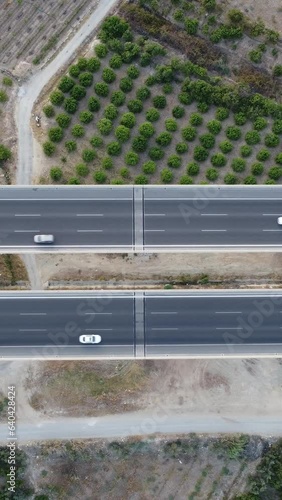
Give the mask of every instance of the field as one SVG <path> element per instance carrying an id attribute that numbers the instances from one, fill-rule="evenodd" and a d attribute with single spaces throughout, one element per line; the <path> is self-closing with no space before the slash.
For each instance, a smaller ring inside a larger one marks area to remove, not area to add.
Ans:
<path id="1" fill-rule="evenodd" d="M 281 441 L 264 440 L 256 436 L 244 436 L 200 437 L 190 435 L 176 440 L 169 437 L 144 440 L 136 438 L 119 441 L 106 441 L 52 442 L 41 445 L 32 444 L 21 448 L 18 452 L 21 466 L 18 476 L 25 480 L 18 487 L 17 491 L 22 494 L 21 498 L 32 498 L 24 492 L 34 493 L 38 499 L 51 500 L 75 499 L 79 498 L 108 500 L 114 498 L 118 500 L 129 499 L 148 500 L 154 498 L 161 498 L 165 500 L 211 500 L 215 499 L 238 500 L 256 500 L 260 498 L 278 498 L 281 491 L 281 478 L 275 475 L 281 465 Z M 254 492 L 261 488 L 261 496 L 255 494 L 239 496 L 242 491 L 250 489 Z"/>
<path id="2" fill-rule="evenodd" d="M 162 5 L 164 17 L 156 17 L 153 9 L 162 9 L 157 2 L 150 2 L 150 12 L 132 2 L 121 10 L 122 18 L 110 18 L 102 27 L 99 40 L 95 40 L 87 56 L 79 58 L 69 69 L 68 73 L 57 82 L 57 86 L 41 106 L 43 113 L 40 141 L 43 145 L 43 163 L 46 167 L 39 179 L 42 184 L 52 182 L 73 184 L 108 183 L 116 184 L 131 183 L 141 184 L 154 183 L 208 184 L 213 183 L 278 184 L 282 176 L 281 136 L 282 132 L 282 109 L 278 101 L 282 86 L 279 74 L 281 57 L 279 34 L 266 28 L 258 35 L 252 31 L 257 25 L 245 19 L 242 28 L 226 25 L 236 31 L 231 40 L 225 38 L 213 43 L 207 38 L 226 36 L 221 24 L 213 19 L 212 29 L 208 30 L 196 18 L 206 17 L 197 2 L 191 2 L 193 19 L 182 9 L 180 13 L 167 2 Z M 263 55 L 267 54 L 260 64 L 247 61 L 246 42 Z M 192 31 L 205 31 L 205 39 Z M 176 50 L 177 44 L 186 54 L 186 58 Z M 115 22 L 118 35 L 114 38 Z M 164 47 L 163 31 L 167 41 Z M 184 7 L 185 2 L 176 2 Z"/>
<path id="3" fill-rule="evenodd" d="M 0 255 L 0 287 L 2 288 L 19 285 L 24 286 L 28 286 L 28 278 L 26 270 L 24 265 L 22 261 L 19 256 L 15 255 Z"/>
<path id="4" fill-rule="evenodd" d="M 0 8 L 0 63 L 2 67 L 16 73 L 21 73 L 18 66 L 29 68 L 33 64 L 40 64 L 53 54 L 70 32 L 74 31 L 81 22 L 83 18 L 89 14 L 93 6 L 97 4 L 97 0 L 61 0 L 57 2 L 51 1 L 37 0 L 33 1 L 27 0 L 2 0 Z"/>

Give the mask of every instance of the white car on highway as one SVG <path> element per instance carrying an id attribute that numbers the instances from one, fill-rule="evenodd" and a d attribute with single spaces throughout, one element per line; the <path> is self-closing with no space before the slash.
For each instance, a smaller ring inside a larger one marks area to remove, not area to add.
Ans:
<path id="1" fill-rule="evenodd" d="M 54 236 L 50 234 L 49 235 L 39 234 L 34 236 L 34 243 L 39 244 L 53 244 L 54 242 Z"/>
<path id="2" fill-rule="evenodd" d="M 282 217 L 280 217 L 282 216 L 278 217 L 277 222 L 279 225 L 282 225 Z"/>
<path id="3" fill-rule="evenodd" d="M 97 344 L 101 342 L 101 340 L 102 340 L 100 335 L 81 335 L 79 338 L 79 342 L 85 344 Z"/>

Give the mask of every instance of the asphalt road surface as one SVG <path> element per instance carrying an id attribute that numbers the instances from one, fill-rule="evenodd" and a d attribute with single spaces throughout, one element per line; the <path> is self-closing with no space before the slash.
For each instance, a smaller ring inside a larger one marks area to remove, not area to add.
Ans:
<path id="1" fill-rule="evenodd" d="M 232 249 L 261 250 L 282 250 L 282 226 L 278 225 L 277 218 L 282 215 L 282 186 L 238 186 L 234 187 L 214 186 L 160 186 L 70 187 L 17 187 L 9 186 L 0 188 L 0 252 L 56 252 L 60 251 L 131 252 L 189 251 L 197 249 L 204 250 Z M 33 239 L 35 234 L 53 234 L 55 238 L 54 245 L 35 245 Z"/>
<path id="2" fill-rule="evenodd" d="M 2 357 L 52 358 L 57 357 L 88 358 L 120 358 L 199 357 L 227 355 L 231 356 L 242 355 L 282 355 L 282 292 L 274 291 L 235 292 L 226 291 L 165 292 L 120 292 L 28 292 L 0 293 L 0 352 Z M 79 335 L 94 333 L 101 335 L 102 343 L 95 345 L 84 345 L 79 343 Z"/>

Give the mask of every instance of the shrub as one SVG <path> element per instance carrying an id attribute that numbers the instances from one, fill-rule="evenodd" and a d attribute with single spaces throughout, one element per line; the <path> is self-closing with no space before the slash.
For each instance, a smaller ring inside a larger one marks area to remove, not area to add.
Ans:
<path id="1" fill-rule="evenodd" d="M 117 108 L 115 105 L 111 104 L 109 104 L 109 105 L 105 107 L 104 112 L 104 117 L 107 119 L 112 121 L 116 119 L 117 118 L 119 113 Z"/>
<path id="2" fill-rule="evenodd" d="M 148 86 L 152 86 L 156 84 L 157 82 L 156 83 L 156 79 L 155 75 L 151 75 L 146 79 L 145 84 Z"/>
<path id="3" fill-rule="evenodd" d="M 93 119 L 93 113 L 89 111 L 82 111 L 79 116 L 79 120 L 83 123 L 86 124 L 90 123 Z"/>
<path id="4" fill-rule="evenodd" d="M 71 119 L 67 114 L 61 113 L 62 114 L 58 114 L 56 118 L 56 121 L 59 126 L 59 127 L 63 128 L 67 128 L 69 126 Z"/>
<path id="5" fill-rule="evenodd" d="M 121 78 L 119 86 L 120 90 L 121 90 L 126 93 L 130 92 L 132 90 L 133 86 L 133 80 L 128 77 L 123 77 L 125 78 Z"/>
<path id="6" fill-rule="evenodd" d="M 122 178 L 127 179 L 130 177 L 130 172 L 128 168 L 126 167 L 122 167 L 119 172 Z"/>
<path id="7" fill-rule="evenodd" d="M 193 141 L 195 138 L 197 134 L 197 132 L 195 128 L 191 126 L 186 126 L 188 127 L 184 127 L 181 131 L 182 137 L 187 141 Z"/>
<path id="8" fill-rule="evenodd" d="M 65 93 L 68 93 L 72 88 L 75 84 L 75 81 L 71 78 L 69 76 L 65 76 L 63 77 L 62 77 L 58 85 L 59 90 Z"/>
<path id="9" fill-rule="evenodd" d="M 100 101 L 95 97 L 93 96 L 89 98 L 88 103 L 88 107 L 89 111 L 94 112 L 95 112 L 99 111 L 100 107 Z"/>
<path id="10" fill-rule="evenodd" d="M 178 154 L 183 154 L 187 152 L 188 150 L 188 145 L 186 143 L 182 142 L 177 144 L 175 149 Z"/>
<path id="11" fill-rule="evenodd" d="M 249 55 L 249 59 L 253 62 L 257 64 L 261 63 L 262 59 L 262 55 L 263 55 L 262 51 L 258 49 L 254 49 L 250 51 L 248 55 Z"/>
<path id="12" fill-rule="evenodd" d="M 182 92 L 178 94 L 178 99 L 181 104 L 188 105 L 192 103 L 193 102 L 193 98 L 192 95 L 187 92 Z"/>
<path id="13" fill-rule="evenodd" d="M 270 158 L 270 153 L 268 149 L 262 148 L 264 149 L 262 149 L 258 152 L 256 156 L 257 160 L 261 161 L 265 161 Z"/>
<path id="14" fill-rule="evenodd" d="M 182 160 L 178 155 L 170 155 L 167 162 L 168 166 L 172 168 L 179 168 L 181 166 Z"/>
<path id="15" fill-rule="evenodd" d="M 96 156 L 96 154 L 94 150 L 92 149 L 84 149 L 82 153 L 82 159 L 87 163 L 91 163 L 94 159 Z"/>
<path id="16" fill-rule="evenodd" d="M 193 126 L 197 126 L 201 125 L 203 121 L 203 117 L 199 113 L 195 112 L 190 114 L 190 124 Z"/>
<path id="17" fill-rule="evenodd" d="M 111 182 L 112 185 L 123 185 L 124 183 L 122 179 L 112 179 Z"/>
<path id="18" fill-rule="evenodd" d="M 146 151 L 147 147 L 147 140 L 144 136 L 138 135 L 140 136 L 135 136 L 132 142 L 132 148 L 134 152 L 140 153 Z"/>
<path id="19" fill-rule="evenodd" d="M 68 113 L 73 114 L 77 111 L 78 104 L 77 100 L 71 97 L 70 98 L 66 98 L 64 102 L 64 108 Z"/>
<path id="20" fill-rule="evenodd" d="M 264 168 L 262 163 L 258 162 L 252 164 L 251 171 L 253 175 L 261 175 L 263 172 Z"/>
<path id="21" fill-rule="evenodd" d="M 256 178 L 252 175 L 247 176 L 244 180 L 244 184 L 250 185 L 257 184 Z"/>
<path id="22" fill-rule="evenodd" d="M 262 117 L 259 117 L 255 119 L 253 126 L 255 130 L 259 131 L 264 129 L 267 125 L 267 121 L 266 119 Z"/>
<path id="23" fill-rule="evenodd" d="M 193 184 L 193 181 L 191 177 L 187 175 L 183 175 L 180 179 L 180 184 L 182 185 Z"/>
<path id="24" fill-rule="evenodd" d="M 186 18 L 184 24 L 186 31 L 189 35 L 196 35 L 198 28 L 199 24 L 198 20 L 190 18 Z"/>
<path id="25" fill-rule="evenodd" d="M 79 81 L 82 86 L 85 87 L 89 87 L 92 85 L 93 81 L 93 77 L 92 73 L 88 72 L 82 72 L 84 73 L 80 73 L 79 77 Z"/>
<path id="26" fill-rule="evenodd" d="M 165 108 L 167 103 L 166 98 L 165 96 L 161 95 L 156 95 L 153 99 L 153 104 L 156 109 L 163 109 Z"/>
<path id="27" fill-rule="evenodd" d="M 211 134 L 216 135 L 221 132 L 222 126 L 220 122 L 221 121 L 216 120 L 212 120 L 208 122 L 207 125 L 208 130 Z"/>
<path id="28" fill-rule="evenodd" d="M 174 89 L 173 90 L 173 85 L 170 83 L 165 83 L 162 88 L 164 94 L 170 94 L 172 93 Z"/>
<path id="29" fill-rule="evenodd" d="M 282 175 L 282 168 L 277 166 L 274 166 L 269 169 L 268 174 L 269 178 L 274 180 L 276 181 L 280 179 Z"/>
<path id="30" fill-rule="evenodd" d="M 272 127 L 272 132 L 277 135 L 282 134 L 282 120 L 275 120 Z"/>
<path id="31" fill-rule="evenodd" d="M 60 106 L 64 101 L 64 93 L 59 90 L 54 90 L 50 95 L 50 100 L 53 105 Z"/>
<path id="32" fill-rule="evenodd" d="M 278 64 L 280 65 L 275 65 L 273 68 L 273 76 L 278 77 L 282 76 L 282 65 Z"/>
<path id="33" fill-rule="evenodd" d="M 98 121 L 97 126 L 97 127 L 99 131 L 102 135 L 109 135 L 111 131 L 113 126 L 111 120 L 110 120 L 106 118 L 102 118 Z"/>
<path id="34" fill-rule="evenodd" d="M 232 173 L 227 173 L 224 178 L 224 183 L 227 184 L 231 184 L 233 185 L 237 183 L 238 181 L 237 177 Z"/>
<path id="35" fill-rule="evenodd" d="M 200 142 L 203 147 L 207 149 L 210 149 L 214 147 L 215 141 L 214 135 L 210 133 L 206 133 L 199 137 Z"/>
<path id="36" fill-rule="evenodd" d="M 50 170 L 50 176 L 53 181 L 57 181 L 61 180 L 63 173 L 62 174 L 62 169 L 59 167 L 52 167 Z"/>
<path id="37" fill-rule="evenodd" d="M 144 86 L 142 87 L 140 87 L 136 92 L 136 96 L 139 100 L 143 101 L 149 98 L 151 94 L 150 89 L 148 87 Z"/>
<path id="38" fill-rule="evenodd" d="M 69 153 L 76 151 L 77 147 L 77 145 L 75 141 L 73 140 L 69 140 L 65 142 L 65 147 Z"/>
<path id="39" fill-rule="evenodd" d="M 101 65 L 101 64 L 99 59 L 95 57 L 92 57 L 87 60 L 87 65 L 85 69 L 93 73 L 99 70 Z"/>
<path id="40" fill-rule="evenodd" d="M 164 183 L 171 183 L 173 179 L 173 175 L 172 171 L 167 168 L 165 168 L 161 170 L 161 181 Z"/>
<path id="41" fill-rule="evenodd" d="M 109 94 L 109 85 L 104 82 L 98 82 L 94 85 L 94 89 L 97 95 L 103 97 L 107 97 Z"/>
<path id="42" fill-rule="evenodd" d="M 193 156 L 194 160 L 199 161 L 205 161 L 208 157 L 209 153 L 207 149 L 206 149 L 202 146 L 196 146 L 194 149 L 194 151 Z"/>
<path id="43" fill-rule="evenodd" d="M 51 105 L 47 105 L 43 107 L 43 111 L 46 117 L 50 118 L 54 116 L 55 115 L 55 111 L 53 106 Z"/>
<path id="44" fill-rule="evenodd" d="M 222 167 L 226 165 L 227 161 L 225 155 L 221 153 L 217 153 L 213 155 L 212 154 L 211 161 L 212 165 L 216 167 Z"/>
<path id="45" fill-rule="evenodd" d="M 86 70 L 88 61 L 86 58 L 82 58 L 82 57 L 78 59 L 77 66 L 78 67 L 80 71 L 82 71 Z"/>
<path id="46" fill-rule="evenodd" d="M 276 184 L 275 180 L 271 179 L 267 179 L 265 182 L 266 185 L 271 185 Z"/>
<path id="47" fill-rule="evenodd" d="M 242 157 L 247 157 L 251 155 L 252 153 L 252 149 L 251 147 L 247 145 L 242 145 L 240 149 L 240 153 Z"/>
<path id="48" fill-rule="evenodd" d="M 137 165 L 139 161 L 139 155 L 136 153 L 132 151 L 130 151 L 126 153 L 125 157 L 125 161 L 126 165 L 133 166 Z"/>
<path id="49" fill-rule="evenodd" d="M 198 111 L 202 113 L 206 113 L 209 109 L 209 105 L 205 102 L 199 102 L 197 105 L 197 107 Z"/>
<path id="50" fill-rule="evenodd" d="M 145 122 L 140 125 L 138 130 L 141 135 L 147 138 L 150 138 L 155 132 L 155 130 L 153 126 L 150 122 Z"/>
<path id="51" fill-rule="evenodd" d="M 119 141 L 123 143 L 127 141 L 130 137 L 130 129 L 126 127 L 123 125 L 119 125 L 115 130 L 115 136 Z"/>
<path id="52" fill-rule="evenodd" d="M 43 143 L 43 150 L 47 157 L 48 156 L 52 156 L 54 154 L 55 150 L 56 149 L 54 144 L 52 142 L 48 141 L 47 141 Z"/>
<path id="53" fill-rule="evenodd" d="M 240 126 L 244 125 L 247 121 L 247 117 L 246 116 L 243 112 L 239 112 L 234 115 L 234 120 L 236 125 Z"/>
<path id="54" fill-rule="evenodd" d="M 239 173 L 244 171 L 246 167 L 246 160 L 245 160 L 241 158 L 234 158 L 232 161 L 231 166 L 234 172 L 235 172 Z"/>
<path id="55" fill-rule="evenodd" d="M 68 184 L 71 185 L 78 185 L 80 184 L 79 179 L 76 178 L 76 177 L 72 177 L 68 180 Z"/>
<path id="56" fill-rule="evenodd" d="M 116 75 L 114 71 L 110 68 L 104 68 L 102 73 L 102 77 L 103 81 L 109 84 L 115 81 L 116 79 Z"/>
<path id="57" fill-rule="evenodd" d="M 90 140 L 90 144 L 94 147 L 101 147 L 104 143 L 103 139 L 101 137 L 97 136 L 93 136 Z"/>
<path id="58" fill-rule="evenodd" d="M 239 128 L 235 126 L 229 126 L 226 130 L 226 135 L 228 139 L 233 140 L 237 140 L 241 138 L 241 132 L 240 128 Z"/>
<path id="59" fill-rule="evenodd" d="M 59 142 L 62 140 L 63 136 L 63 131 L 61 127 L 53 127 L 49 129 L 48 133 L 48 137 L 50 141 L 55 142 Z"/>
<path id="60" fill-rule="evenodd" d="M 176 120 L 173 119 L 173 118 L 169 118 L 165 120 L 165 127 L 168 132 L 175 132 L 177 130 L 178 126 Z"/>
<path id="61" fill-rule="evenodd" d="M 150 159 L 155 160 L 153 161 L 159 160 L 163 158 L 165 153 L 164 152 L 163 150 L 157 147 L 153 147 L 149 149 L 148 154 Z"/>
<path id="62" fill-rule="evenodd" d="M 101 162 L 102 169 L 103 168 L 107 170 L 112 169 L 113 167 L 113 159 L 109 157 L 104 157 Z"/>
<path id="63" fill-rule="evenodd" d="M 209 181 L 213 181 L 217 180 L 218 176 L 218 171 L 214 168 L 208 168 L 206 172 L 206 177 Z"/>
<path id="64" fill-rule="evenodd" d="M 267 147 L 275 147 L 279 145 L 279 136 L 273 133 L 266 134 L 264 142 Z"/>
<path id="65" fill-rule="evenodd" d="M 155 108 L 149 108 L 146 113 L 146 120 L 148 120 L 150 122 L 154 122 L 158 120 L 160 116 L 160 115 L 159 111 Z"/>
<path id="66" fill-rule="evenodd" d="M 191 176 L 195 176 L 199 174 L 199 171 L 200 169 L 198 164 L 194 162 L 189 162 L 187 166 L 187 174 L 189 174 Z"/>
<path id="67" fill-rule="evenodd" d="M 202 2 L 204 7 L 207 11 L 211 11 L 215 9 L 216 5 L 216 0 L 202 0 Z"/>
<path id="68" fill-rule="evenodd" d="M 103 43 L 99 43 L 101 44 L 97 44 L 94 48 L 95 53 L 100 59 L 106 57 L 108 53 L 108 50 L 107 46 Z"/>
<path id="69" fill-rule="evenodd" d="M 123 62 L 121 56 L 119 54 L 115 54 L 110 60 L 109 62 L 109 66 L 113 69 L 118 69 L 122 66 Z"/>
<path id="70" fill-rule="evenodd" d="M 232 9 L 228 11 L 228 16 L 231 22 L 236 23 L 240 23 L 243 21 L 244 17 L 244 15 L 240 10 L 236 9 Z"/>
<path id="71" fill-rule="evenodd" d="M 143 102 L 137 99 L 133 99 L 128 101 L 127 106 L 130 112 L 137 113 L 138 113 L 142 112 L 143 108 Z"/>
<path id="72" fill-rule="evenodd" d="M 280 165 L 282 165 L 282 153 L 278 153 L 275 158 L 275 162 Z"/>
<path id="73" fill-rule="evenodd" d="M 148 180 L 146 176 L 142 174 L 140 174 L 136 176 L 134 180 L 134 183 L 139 185 L 148 184 Z"/>
<path id="74" fill-rule="evenodd" d="M 218 109 L 217 107 L 216 113 L 215 115 L 217 120 L 222 121 L 228 118 L 229 116 L 229 110 L 227 108 L 219 107 Z"/>
<path id="75" fill-rule="evenodd" d="M 222 153 L 226 154 L 232 151 L 233 147 L 232 143 L 226 139 L 219 144 L 219 147 L 222 152 Z"/>
<path id="76" fill-rule="evenodd" d="M 172 113 L 173 117 L 178 119 L 182 118 L 185 114 L 185 109 L 183 107 L 179 106 L 175 106 L 172 111 Z"/>
<path id="77" fill-rule="evenodd" d="M 127 74 L 130 79 L 135 79 L 139 77 L 140 71 L 137 66 L 133 65 L 130 65 L 127 70 Z"/>
<path id="78" fill-rule="evenodd" d="M 163 132 L 159 134 L 156 139 L 156 143 L 161 146 L 165 147 L 169 145 L 170 144 L 172 140 L 172 136 L 170 133 L 166 132 Z"/>
<path id="79" fill-rule="evenodd" d="M 82 177 L 86 177 L 89 173 L 89 169 L 88 166 L 82 163 L 80 163 L 76 165 L 76 174 Z"/>
<path id="80" fill-rule="evenodd" d="M 120 155 L 122 148 L 121 144 L 119 142 L 115 141 L 110 143 L 107 145 L 107 151 L 108 155 L 112 156 L 116 156 Z"/>
<path id="81" fill-rule="evenodd" d="M 121 106 L 125 103 L 126 99 L 126 95 L 121 91 L 114 91 L 111 96 L 111 103 L 116 106 Z"/>
<path id="82" fill-rule="evenodd" d="M 128 112 L 123 114 L 120 121 L 121 125 L 123 125 L 128 128 L 133 128 L 136 123 L 136 119 L 133 113 L 132 112 Z"/>
<path id="83" fill-rule="evenodd" d="M 248 145 L 254 145 L 260 142 L 261 139 L 259 134 L 255 129 L 254 131 L 250 131 L 245 134 L 245 140 Z"/>
<path id="84" fill-rule="evenodd" d="M 101 183 L 105 183 L 107 179 L 107 177 L 104 171 L 100 170 L 98 170 L 93 174 L 93 178 L 95 182 L 100 184 Z"/>
<path id="85" fill-rule="evenodd" d="M 80 100 L 85 97 L 86 93 L 86 91 L 84 87 L 80 85 L 74 85 L 74 87 L 72 88 L 70 93 L 71 97 L 72 97 L 77 100 Z"/>
<path id="86" fill-rule="evenodd" d="M 71 132 L 74 137 L 83 137 L 85 133 L 84 127 L 81 125 L 77 124 L 73 126 Z"/>
<path id="87" fill-rule="evenodd" d="M 2 80 L 3 85 L 11 87 L 13 85 L 13 81 L 10 77 L 6 76 L 4 76 Z"/>
<path id="88" fill-rule="evenodd" d="M 142 169 L 144 174 L 151 175 L 155 173 L 156 169 L 156 163 L 154 161 L 150 160 L 148 161 L 147 161 L 143 164 Z"/>

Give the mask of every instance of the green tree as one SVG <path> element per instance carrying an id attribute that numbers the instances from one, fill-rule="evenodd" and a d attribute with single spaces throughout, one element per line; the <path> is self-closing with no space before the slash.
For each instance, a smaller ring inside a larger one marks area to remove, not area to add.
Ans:
<path id="1" fill-rule="evenodd" d="M 156 95 L 153 99 L 153 104 L 156 109 L 164 109 L 166 107 L 167 103 L 166 97 L 162 95 Z"/>
<path id="2" fill-rule="evenodd" d="M 120 83 L 119 86 L 120 90 L 126 93 L 130 92 L 132 90 L 133 86 L 133 81 L 129 77 L 125 77 L 120 79 Z"/>
<path id="3" fill-rule="evenodd" d="M 130 129 L 122 125 L 119 125 L 115 130 L 115 135 L 118 140 L 118 141 L 123 143 L 129 140 L 130 136 Z"/>
<path id="4" fill-rule="evenodd" d="M 98 129 L 102 135 L 109 135 L 113 127 L 113 126 L 112 122 L 108 119 L 104 118 L 102 118 L 98 121 L 97 126 Z"/>
<path id="5" fill-rule="evenodd" d="M 178 119 L 182 118 L 185 114 L 185 109 L 183 107 L 179 106 L 175 106 L 172 111 L 172 113 L 173 117 Z"/>
<path id="6" fill-rule="evenodd" d="M 148 161 L 147 161 L 143 164 L 142 169 L 144 174 L 151 175 L 155 173 L 156 171 L 156 163 L 154 161 L 150 160 Z"/>
<path id="7" fill-rule="evenodd" d="M 133 166 L 137 165 L 139 161 L 139 155 L 133 151 L 128 151 L 125 156 L 125 161 L 126 165 Z"/>
<path id="8" fill-rule="evenodd" d="M 73 126 L 71 132 L 73 136 L 79 138 L 84 136 L 85 132 L 85 130 L 83 126 L 79 124 L 77 124 Z"/>
<path id="9" fill-rule="evenodd" d="M 83 158 L 84 162 L 89 163 L 93 162 L 94 158 L 95 160 L 96 155 L 95 151 L 92 149 L 84 149 L 82 153 L 82 160 Z"/>
<path id="10" fill-rule="evenodd" d="M 136 123 L 136 119 L 134 114 L 131 112 L 127 112 L 122 115 L 120 122 L 121 125 L 123 125 L 128 128 L 133 128 Z"/>
<path id="11" fill-rule="evenodd" d="M 172 171 L 167 168 L 165 168 L 161 170 L 161 181 L 164 183 L 171 183 L 173 180 L 173 175 Z"/>
<path id="12" fill-rule="evenodd" d="M 0 144 L 0 163 L 1 165 L 3 161 L 4 162 L 10 159 L 11 159 L 12 155 L 11 150 L 7 147 L 2 144 Z"/>
<path id="13" fill-rule="evenodd" d="M 49 129 L 48 134 L 49 140 L 53 142 L 59 142 L 62 140 L 63 136 L 63 131 L 61 127 L 53 127 Z"/>
<path id="14" fill-rule="evenodd" d="M 58 86 L 59 90 L 63 92 L 63 93 L 67 93 L 72 89 L 75 84 L 75 81 L 71 78 L 69 76 L 65 76 L 61 78 L 61 79 Z"/>
<path id="15" fill-rule="evenodd" d="M 85 110 L 87 111 L 84 111 L 80 112 L 79 116 L 79 120 L 83 123 L 86 124 L 90 123 L 93 119 L 93 113 L 89 111 Z"/>
<path id="16" fill-rule="evenodd" d="M 88 107 L 89 111 L 94 112 L 95 112 L 99 111 L 100 107 L 100 101 L 95 97 L 93 96 L 89 98 L 88 103 Z"/>
<path id="17" fill-rule="evenodd" d="M 242 158 L 234 158 L 232 161 L 231 166 L 234 171 L 235 172 L 240 173 L 244 171 L 246 167 L 246 160 L 245 160 Z"/>
<path id="18" fill-rule="evenodd" d="M 154 122 L 158 120 L 160 118 L 160 114 L 158 110 L 155 108 L 149 108 L 146 112 L 146 120 L 150 122 Z"/>
<path id="19" fill-rule="evenodd" d="M 98 82 L 94 85 L 94 89 L 97 95 L 101 97 L 107 97 L 109 94 L 109 88 L 108 84 L 107 84 L 103 82 Z"/>
<path id="20" fill-rule="evenodd" d="M 98 71 L 100 68 L 101 64 L 99 59 L 95 57 L 92 57 L 87 60 L 87 65 L 85 69 L 89 70 L 88 71 L 93 73 Z"/>
<path id="21" fill-rule="evenodd" d="M 137 184 L 141 185 L 148 184 L 148 180 L 146 176 L 142 174 L 140 174 L 136 176 L 134 180 L 134 183 Z"/>
<path id="22" fill-rule="evenodd" d="M 110 68 L 104 68 L 102 74 L 102 78 L 104 81 L 105 82 L 109 84 L 114 82 L 116 79 L 116 75 L 114 71 Z"/>
<path id="23" fill-rule="evenodd" d="M 50 100 L 53 105 L 60 106 L 64 101 L 64 93 L 59 90 L 54 90 L 50 95 Z"/>
<path id="24" fill-rule="evenodd" d="M 73 114 L 77 111 L 78 104 L 77 100 L 71 97 L 70 98 L 66 98 L 64 102 L 64 108 L 68 113 Z"/>
<path id="25" fill-rule="evenodd" d="M 77 150 L 77 145 L 75 141 L 74 140 L 70 140 L 65 142 L 65 147 L 69 153 L 73 152 Z"/>
<path id="26" fill-rule="evenodd" d="M 216 167 L 222 167 L 226 165 L 227 161 L 225 155 L 221 153 L 217 153 L 213 155 L 212 154 L 211 161 L 212 165 Z"/>
<path id="27" fill-rule="evenodd" d="M 108 49 L 106 45 L 102 43 L 97 45 L 94 48 L 95 53 L 100 59 L 106 57 L 108 53 Z"/>
<path id="28" fill-rule="evenodd" d="M 78 101 L 84 98 L 86 94 L 86 89 L 81 85 L 77 85 L 79 84 L 75 85 L 74 85 L 70 92 L 71 97 L 72 97 Z"/>
<path id="29" fill-rule="evenodd" d="M 110 142 L 107 147 L 107 151 L 108 155 L 113 156 L 118 156 L 121 152 L 122 148 L 120 143 L 118 142 Z"/>
<path id="30" fill-rule="evenodd" d="M 55 111 L 53 106 L 49 104 L 43 107 L 43 111 L 46 117 L 49 118 L 53 117 L 55 115 Z"/>
<path id="31" fill-rule="evenodd" d="M 213 181 L 217 180 L 218 176 L 218 171 L 214 168 L 208 168 L 206 171 L 206 178 L 210 181 L 215 182 Z"/>
<path id="32" fill-rule="evenodd" d="M 166 146 L 170 145 L 170 144 L 172 140 L 172 135 L 168 132 L 163 132 L 159 134 L 156 139 L 156 143 L 160 146 L 166 147 Z"/>
<path id="33" fill-rule="evenodd" d="M 93 177 L 95 182 L 101 184 L 106 182 L 107 178 L 106 174 L 102 170 L 98 170 L 94 172 Z"/>
<path id="34" fill-rule="evenodd" d="M 145 122 L 141 124 L 138 129 L 139 133 L 146 138 L 150 138 L 155 133 L 155 129 L 151 123 L 149 122 Z"/>
<path id="35" fill-rule="evenodd" d="M 121 106 L 125 103 L 126 99 L 126 96 L 124 92 L 120 91 L 114 91 L 111 96 L 111 103 L 116 106 Z"/>
<path id="36" fill-rule="evenodd" d="M 141 101 L 137 99 L 133 99 L 128 101 L 127 106 L 130 112 L 137 113 L 139 113 L 143 111 L 143 105 L 142 101 Z"/>
<path id="37" fill-rule="evenodd" d="M 61 180 L 63 173 L 62 174 L 62 169 L 59 167 L 52 167 L 50 170 L 50 176 L 53 181 L 57 181 Z"/>
<path id="38" fill-rule="evenodd" d="M 80 163 L 76 165 L 75 170 L 76 168 L 76 173 L 78 176 L 85 177 L 89 174 L 89 170 L 88 166 L 83 163 Z"/>
<path id="39" fill-rule="evenodd" d="M 56 121 L 60 128 L 66 128 L 70 125 L 71 119 L 72 118 L 68 115 L 64 113 L 63 113 L 56 115 Z"/>
<path id="40" fill-rule="evenodd" d="M 43 150 L 47 157 L 48 155 L 49 157 L 53 155 L 56 149 L 55 145 L 51 142 L 49 141 L 47 141 L 43 143 Z"/>

